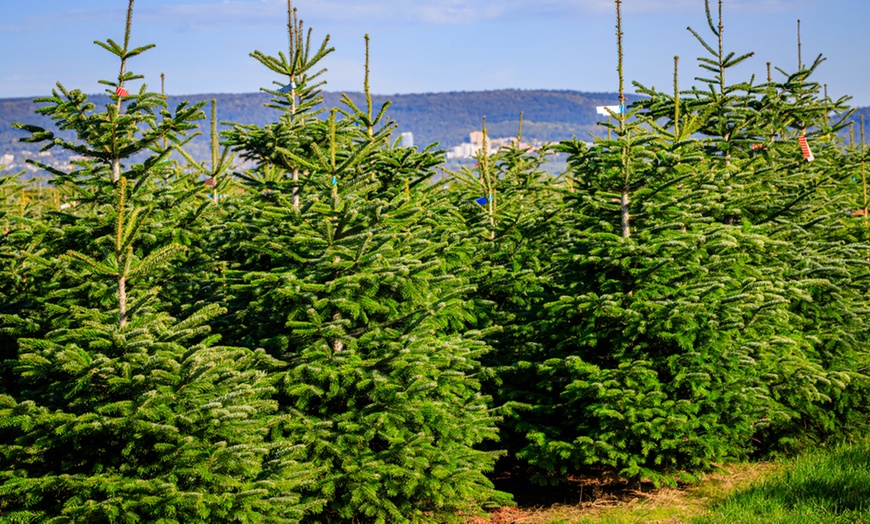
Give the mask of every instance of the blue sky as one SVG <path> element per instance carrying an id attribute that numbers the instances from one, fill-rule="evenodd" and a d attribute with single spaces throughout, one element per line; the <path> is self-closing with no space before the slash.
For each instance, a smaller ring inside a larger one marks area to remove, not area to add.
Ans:
<path id="1" fill-rule="evenodd" d="M 617 89 L 614 3 L 610 0 L 294 0 L 294 5 L 318 42 L 329 33 L 336 50 L 325 62 L 329 91 L 360 91 L 363 83 L 364 33 L 372 35 L 372 91 L 381 94 L 484 90 L 502 88 L 613 91 Z M 252 92 L 278 79 L 248 55 L 255 49 L 272 55 L 286 48 L 286 0 L 136 0 L 132 45 L 157 44 L 155 49 L 130 62 L 130 70 L 144 75 L 151 88 L 159 89 L 160 73 L 166 73 L 168 94 L 233 93 Z M 867 48 L 870 43 L 870 3 L 866 0 L 724 0 L 725 48 L 739 54 L 754 51 L 757 55 L 730 75 L 732 81 L 765 76 L 767 61 L 789 72 L 797 69 L 797 20 L 801 19 L 803 60 L 808 63 L 820 53 L 828 57 L 815 78 L 828 86 L 830 96 L 852 95 L 854 105 L 870 105 L 870 71 Z M 0 7 L 0 98 L 47 95 L 56 82 L 91 93 L 104 89 L 96 81 L 117 76 L 116 59 L 91 42 L 108 38 L 122 40 L 127 0 L 1 0 Z M 680 55 L 681 87 L 688 87 L 699 72 L 696 59 L 705 52 L 686 28 L 691 26 L 713 42 L 704 14 L 703 0 L 623 0 L 626 78 L 670 91 L 674 56 Z"/>

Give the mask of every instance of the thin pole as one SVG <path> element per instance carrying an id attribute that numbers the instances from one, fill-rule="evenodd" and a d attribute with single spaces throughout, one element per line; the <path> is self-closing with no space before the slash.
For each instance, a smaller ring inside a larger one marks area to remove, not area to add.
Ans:
<path id="1" fill-rule="evenodd" d="M 616 0 L 617 22 L 617 32 L 618 64 L 617 70 L 618 72 L 620 111 L 619 116 L 620 128 L 620 132 L 623 137 L 622 146 L 622 168 L 623 186 L 621 196 L 621 219 L 622 235 L 625 239 L 630 237 L 629 189 L 630 175 L 628 166 L 629 160 L 629 150 L 625 135 L 626 124 L 625 105 L 626 100 L 624 90 L 622 29 L 621 18 L 621 0 Z"/>
<path id="2" fill-rule="evenodd" d="M 803 66 L 801 53 L 801 49 L 802 45 L 801 42 L 801 21 L 799 18 L 797 21 L 797 39 L 798 61 L 798 70 L 802 70 Z"/>
<path id="3" fill-rule="evenodd" d="M 867 182 L 865 168 L 865 147 L 864 116 L 860 115 L 860 126 L 861 146 L 860 150 L 861 162 L 861 171 L 863 191 L 863 207 L 865 224 L 868 218 L 867 214 L 868 208 L 868 195 Z"/>
<path id="4" fill-rule="evenodd" d="M 675 141 L 678 137 L 679 133 L 680 105 L 679 94 L 678 66 L 679 62 L 679 56 L 674 56 L 674 106 L 675 104 L 674 113 L 674 135 Z"/>

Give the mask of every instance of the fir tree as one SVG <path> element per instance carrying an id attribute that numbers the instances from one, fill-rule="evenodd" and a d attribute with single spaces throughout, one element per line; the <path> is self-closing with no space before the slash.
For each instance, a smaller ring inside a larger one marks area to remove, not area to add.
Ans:
<path id="1" fill-rule="evenodd" d="M 815 99 L 818 87 L 808 83 L 809 69 L 787 77 L 786 85 L 725 84 L 725 71 L 750 55 L 736 58 L 722 49 L 721 1 L 719 23 L 715 25 L 707 5 L 709 28 L 719 40 L 718 51 L 697 37 L 714 58 L 702 59 L 702 66 L 717 73 L 713 79 L 698 79 L 710 89 L 681 92 L 675 82 L 673 96 L 640 87 L 650 98 L 633 106 L 634 123 L 624 118 L 613 128 L 616 140 L 600 140 L 589 150 L 567 141 L 560 146 L 569 156 L 575 194 L 569 197 L 571 236 L 557 252 L 554 285 L 560 298 L 547 305 L 549 313 L 540 332 L 551 338 L 546 350 L 528 368 L 541 385 L 527 395 L 533 409 L 523 419 L 529 444 L 517 454 L 550 475 L 570 473 L 583 465 L 604 465 L 626 476 L 668 481 L 683 472 L 704 469 L 725 457 L 754 452 L 751 436 L 765 448 L 838 433 L 846 428 L 843 405 L 863 397 L 863 378 L 843 363 L 865 361 L 863 350 L 852 344 L 866 328 L 857 315 L 864 264 L 856 256 L 859 245 L 841 243 L 841 213 L 831 214 L 841 193 L 836 180 L 844 178 L 842 154 L 820 142 L 818 159 L 810 164 L 799 154 L 798 134 L 832 140 L 829 132 L 842 126 L 843 103 Z M 771 136 L 791 140 L 768 140 L 763 148 L 749 147 Z M 571 413 L 565 423 L 552 424 L 558 414 Z M 842 113 L 832 124 L 828 118 L 833 111 Z M 796 103 L 775 103 L 780 97 Z"/>
<path id="2" fill-rule="evenodd" d="M 288 364 L 280 386 L 281 411 L 301 414 L 310 425 L 305 432 L 288 429 L 285 439 L 306 444 L 307 456 L 325 471 L 316 488 L 328 501 L 315 520 L 326 522 L 393 522 L 461 520 L 461 512 L 474 512 L 492 499 L 503 499 L 483 473 L 492 467 L 496 454 L 475 449 L 476 444 L 495 437 L 495 421 L 479 391 L 478 360 L 487 346 L 467 330 L 466 282 L 444 270 L 427 206 L 432 188 L 425 183 L 436 160 L 432 152 L 390 147 L 388 138 L 395 125 L 381 123 L 384 112 L 367 108 L 332 109 L 323 121 L 286 98 L 293 89 L 293 61 L 254 53 L 259 60 L 290 79 L 291 86 L 272 91 L 279 121 L 262 128 L 237 126 L 224 137 L 243 157 L 258 161 L 257 175 L 244 177 L 251 190 L 237 204 L 224 236 L 235 240 L 223 248 L 234 281 L 233 290 L 240 307 L 233 312 L 238 340 L 262 346 L 274 357 Z M 302 76 L 294 76 L 297 91 L 307 86 Z"/>
<path id="3" fill-rule="evenodd" d="M 298 491 L 313 471 L 306 462 L 297 463 L 298 451 L 289 443 L 272 439 L 278 422 L 270 372 L 281 365 L 263 352 L 217 345 L 220 336 L 210 334 L 207 322 L 221 312 L 217 304 L 198 307 L 179 321 L 169 316 L 159 288 L 185 246 L 167 241 L 171 236 L 159 231 L 165 215 L 155 210 L 162 162 L 170 151 L 154 144 L 164 137 L 178 143 L 178 135 L 194 127 L 190 121 L 201 116 L 197 108 L 183 105 L 173 115 L 165 111 L 163 97 L 148 92 L 144 85 L 132 96 L 124 86 L 140 78 L 126 70 L 127 61 L 150 47 L 129 48 L 133 4 L 130 0 L 123 47 L 110 40 L 99 44 L 120 58 L 121 68 L 117 81 L 103 82 L 114 89 L 113 103 L 99 113 L 82 93 L 59 87 L 40 112 L 53 118 L 60 127 L 76 131 L 77 141 L 66 141 L 34 126 L 20 126 L 32 132 L 30 140 L 75 151 L 86 157 L 71 173 L 54 170 L 56 184 L 77 192 L 79 205 L 50 224 L 56 236 L 33 261 L 57 272 L 59 277 L 42 285 L 37 336 L 18 338 L 18 358 L 6 363 L 16 384 L 0 398 L 0 477 L 0 512 L 12 522 L 131 522 L 143 520 L 169 522 L 295 522 L 320 502 L 310 497 L 302 502 Z M 73 238 L 78 249 L 57 252 Z M 138 152 L 145 156 L 141 163 L 130 162 Z M 279 424 L 293 425 L 287 416 Z"/>
<path id="4" fill-rule="evenodd" d="M 486 334 L 485 340 L 493 348 L 481 360 L 488 369 L 484 386 L 504 419 L 500 425 L 500 447 L 506 448 L 509 456 L 500 462 L 499 468 L 510 469 L 514 463 L 514 453 L 525 446 L 525 435 L 522 429 L 529 392 L 537 389 L 537 381 L 529 382 L 528 366 L 534 355 L 543 352 L 538 322 L 551 288 L 552 268 L 549 258 L 562 233 L 560 182 L 541 168 L 550 157 L 549 145 L 535 151 L 522 141 L 522 114 L 520 114 L 519 130 L 513 143 L 492 153 L 488 151 L 487 128 L 483 125 L 484 144 L 477 156 L 475 166 L 449 173 L 447 200 L 440 210 L 440 222 L 448 224 L 453 235 L 450 245 L 453 252 L 465 254 L 465 258 L 454 257 L 454 271 L 463 274 L 474 287 L 468 295 L 474 304 L 475 326 Z"/>
<path id="5" fill-rule="evenodd" d="M 39 239 L 44 230 L 40 219 L 44 208 L 49 203 L 40 200 L 32 184 L 22 181 L 23 172 L 13 174 L 0 165 L 0 193 L 2 200 L 0 211 L 0 303 L 0 377 L 0 393 L 14 390 L 8 365 L 17 355 L 17 337 L 23 333 L 33 332 L 37 327 L 29 317 L 29 312 L 38 307 L 36 297 L 30 292 L 40 268 L 33 265 L 33 256 L 39 254 Z"/>
<path id="6" fill-rule="evenodd" d="M 787 312 L 779 308 L 785 291 L 763 260 L 770 250 L 783 247 L 762 233 L 733 225 L 731 220 L 711 220 L 727 175 L 740 169 L 730 142 L 745 131 L 744 114 L 738 108 L 748 104 L 729 89 L 710 90 L 713 100 L 707 105 L 690 106 L 682 101 L 675 74 L 674 96 L 658 94 L 620 113 L 617 124 L 609 124 L 614 138 L 600 139 L 590 150 L 573 141 L 559 146 L 569 154 L 573 192 L 565 196 L 570 209 L 564 229 L 569 232 L 556 251 L 553 285 L 556 296 L 540 324 L 544 351 L 529 356 L 527 384 L 540 383 L 525 395 L 532 407 L 517 426 L 525 431 L 527 444 L 517 455 L 542 469 L 545 478 L 564 475 L 587 465 L 614 468 L 621 476 L 650 478 L 657 482 L 670 482 L 687 472 L 708 468 L 723 457 L 744 455 L 756 424 L 786 408 L 769 404 L 773 395 L 763 380 L 767 364 L 755 365 L 754 359 L 771 362 L 769 354 L 752 350 L 760 343 L 771 350 L 790 321 Z M 722 133 L 718 141 L 697 141 L 690 137 L 717 123 L 708 133 Z M 720 80 L 733 60 L 726 58 L 715 62 Z M 620 5 L 617 1 L 617 37 L 621 40 Z M 621 47 L 618 70 L 622 87 Z M 551 423 L 561 413 L 565 423 Z"/>

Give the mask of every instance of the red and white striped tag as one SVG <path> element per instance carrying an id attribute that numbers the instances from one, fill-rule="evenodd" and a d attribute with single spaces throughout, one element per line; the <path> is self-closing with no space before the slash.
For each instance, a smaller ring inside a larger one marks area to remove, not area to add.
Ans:
<path id="1" fill-rule="evenodd" d="M 116 95 L 120 97 L 125 97 L 129 95 L 129 91 L 119 86 L 116 90 Z"/>
<path id="2" fill-rule="evenodd" d="M 814 160 L 814 156 L 811 151 L 805 136 L 800 136 L 799 139 L 801 149 L 804 157 L 808 162 L 812 162 Z"/>

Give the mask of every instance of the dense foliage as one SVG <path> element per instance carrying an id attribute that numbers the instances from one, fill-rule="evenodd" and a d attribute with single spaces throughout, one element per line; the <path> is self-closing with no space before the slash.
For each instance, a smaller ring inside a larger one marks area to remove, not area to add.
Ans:
<path id="1" fill-rule="evenodd" d="M 318 47 L 289 9 L 290 48 L 276 55 L 251 54 L 279 78 L 264 94 L 271 119 L 220 129 L 214 100 L 206 162 L 197 162 L 187 149 L 205 104 L 176 103 L 147 89 L 127 63 L 150 47 L 130 47 L 132 0 L 123 42 L 98 43 L 119 59 L 120 71 L 97 101 L 60 85 L 39 102 L 53 129 L 18 123 L 33 144 L 78 155 L 68 171 L 36 163 L 53 179 L 51 188 L 27 186 L 12 172 L 0 178 L 0 517 L 9 522 L 445 522 L 511 501 L 486 476 L 499 467 L 549 483 L 592 470 L 667 483 L 690 478 L 724 460 L 790 450 L 868 430 L 868 223 L 864 141 L 840 141 L 852 113 L 844 100 L 830 100 L 813 78 L 822 60 L 763 82 L 725 82 L 731 67 L 751 57 L 723 52 L 722 25 L 706 10 L 716 46 L 695 33 L 706 53 L 701 67 L 712 75 L 686 90 L 665 93 L 637 84 L 641 98 L 610 120 L 607 135 L 590 145 L 575 138 L 538 151 L 525 147 L 522 117 L 515 143 L 457 172 L 439 173 L 440 150 L 397 146 L 390 104 L 371 97 L 366 73 L 362 95 L 324 103 L 318 62 L 331 51 L 326 38 Z M 555 178 L 541 168 L 553 151 L 567 155 L 568 171 Z"/>

